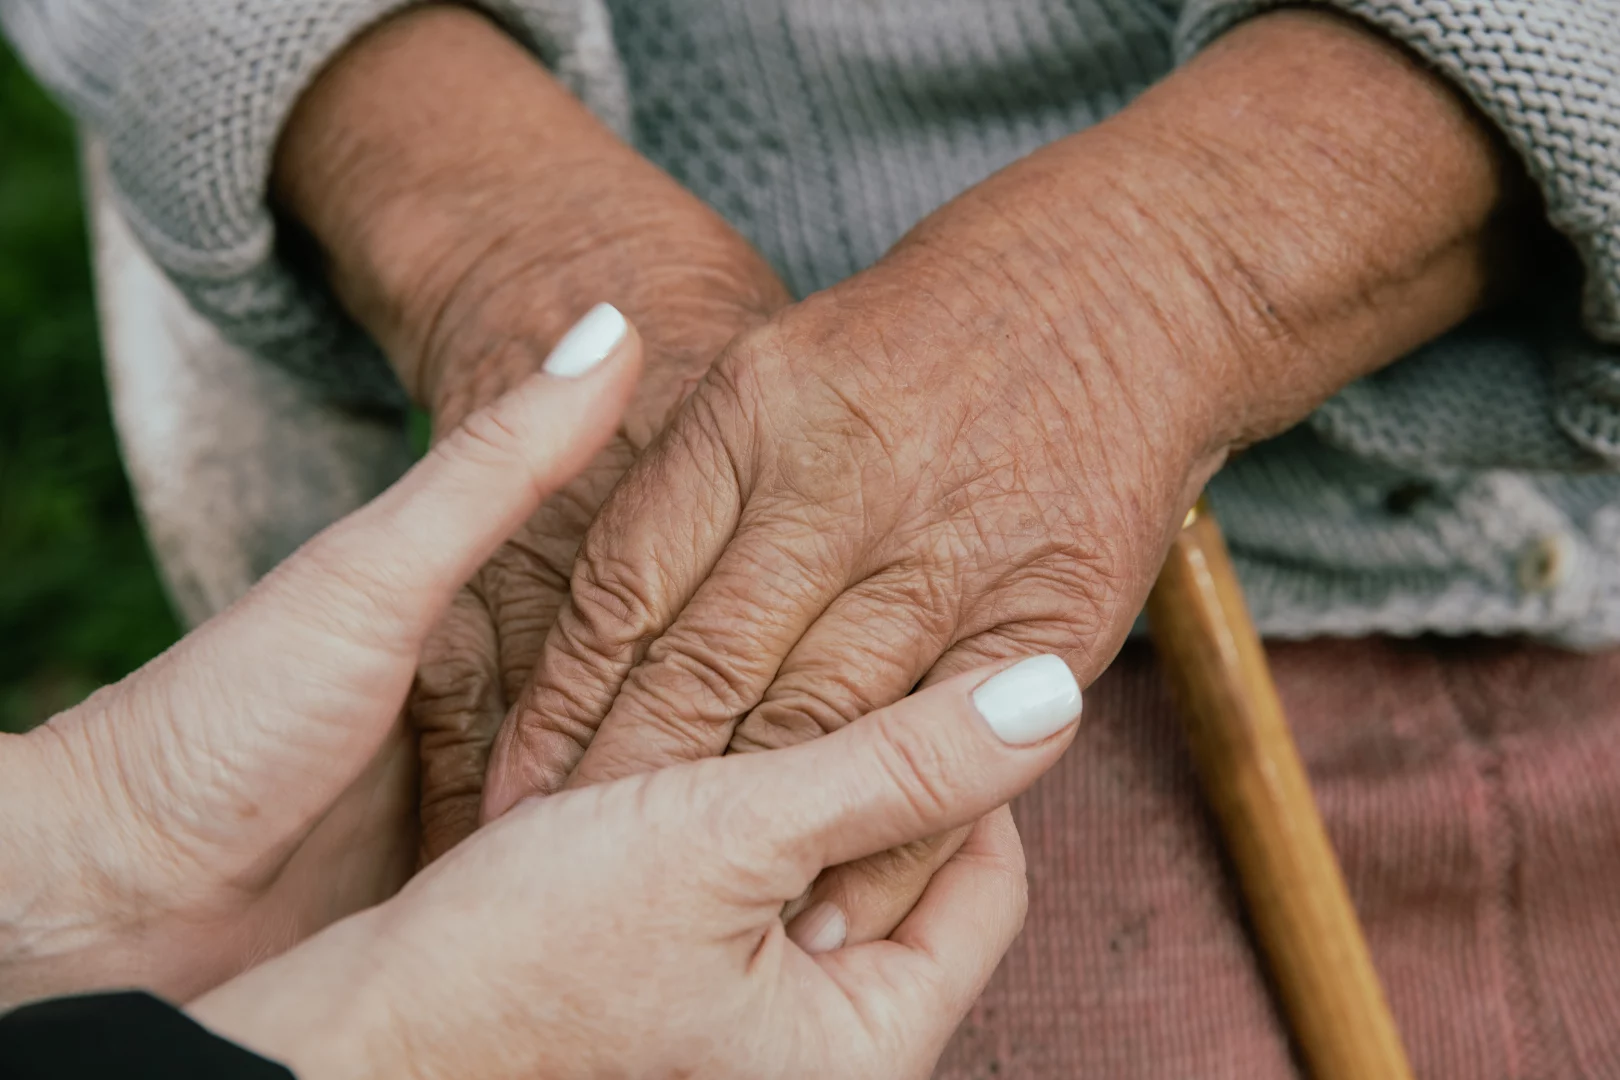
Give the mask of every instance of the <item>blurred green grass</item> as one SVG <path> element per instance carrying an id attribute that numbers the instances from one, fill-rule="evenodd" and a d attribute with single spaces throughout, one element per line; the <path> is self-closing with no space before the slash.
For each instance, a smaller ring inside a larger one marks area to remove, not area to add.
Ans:
<path id="1" fill-rule="evenodd" d="M 114 437 L 100 364 L 73 128 L 0 42 L 0 647 L 0 731 L 22 731 L 143 663 L 173 642 L 178 631 L 139 527 Z"/>

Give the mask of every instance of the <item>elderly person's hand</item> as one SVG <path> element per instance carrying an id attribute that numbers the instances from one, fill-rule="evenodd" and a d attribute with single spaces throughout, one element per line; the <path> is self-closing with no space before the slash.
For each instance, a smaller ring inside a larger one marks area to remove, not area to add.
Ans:
<path id="1" fill-rule="evenodd" d="M 301 100 L 279 144 L 274 190 L 283 207 L 312 234 L 326 257 L 330 278 L 349 308 L 381 343 L 409 392 L 429 410 L 440 435 L 532 373 L 571 322 L 600 299 L 612 302 L 635 323 L 647 345 L 647 370 L 615 436 L 591 464 L 518 529 L 458 598 L 426 648 L 411 715 L 421 734 L 423 849 L 429 859 L 446 850 L 476 826 L 488 750 L 505 713 L 527 681 L 566 589 L 578 542 L 603 499 L 670 417 L 727 342 L 788 301 L 786 292 L 760 255 L 717 214 L 615 137 L 508 35 L 469 8 L 426 4 L 389 19 L 346 50 Z"/>
<path id="2" fill-rule="evenodd" d="M 823 1078 L 885 1080 L 926 1077 L 1022 924 L 1026 896 L 1022 852 L 1005 807 L 981 820 L 891 939 L 844 949 L 836 917 L 818 921 L 815 956 L 786 939 L 779 911 L 823 869 L 975 820 L 1026 788 L 1072 741 L 1080 689 L 1060 658 L 1042 656 L 1004 672 L 967 674 L 871 715 L 826 740 L 772 754 L 707 761 L 523 804 L 424 872 L 392 901 L 347 921 L 192 1004 L 192 1014 L 215 1030 L 290 1065 L 301 1079 L 385 1077 L 567 1080 L 574 1077 Z"/>
<path id="3" fill-rule="evenodd" d="M 639 342 L 619 313 L 603 307 L 556 351 L 546 370 L 468 421 L 374 503 L 315 538 L 235 605 L 146 667 L 26 736 L 0 738 L 0 1004 L 93 987 L 140 985 L 181 999 L 207 988 L 344 916 L 393 895 L 417 865 L 415 743 L 401 716 L 424 641 L 462 583 L 554 491 L 579 472 L 610 438 L 639 374 Z"/>
<path id="4" fill-rule="evenodd" d="M 785 312 L 726 351 L 667 432 L 609 499 L 584 542 L 567 605 L 547 641 L 536 678 L 497 742 L 484 808 L 494 818 L 526 794 L 611 779 L 679 760 L 808 740 L 955 672 L 1030 652 L 1060 652 L 1088 684 L 1122 644 L 1186 509 L 1231 450 L 1291 425 L 1346 382 L 1392 360 L 1467 316 L 1488 289 L 1487 247 L 1510 180 L 1485 128 L 1453 93 L 1395 48 L 1337 17 L 1290 11 L 1250 21 L 1109 121 L 1034 154 L 936 212 L 872 269 Z M 903 916 L 959 835 L 830 876 L 816 892 L 848 912 L 850 941 L 881 939 Z"/>

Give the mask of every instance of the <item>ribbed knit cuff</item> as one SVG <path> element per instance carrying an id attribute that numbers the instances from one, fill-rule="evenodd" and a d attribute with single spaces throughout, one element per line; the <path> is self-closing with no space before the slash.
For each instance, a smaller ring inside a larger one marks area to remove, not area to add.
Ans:
<path id="1" fill-rule="evenodd" d="M 340 400 L 371 405 L 403 405 L 404 393 L 377 347 L 342 311 L 324 284 L 285 258 L 266 199 L 276 140 L 297 99 L 328 61 L 369 26 L 413 4 L 410 0 L 163 0 L 150 5 L 140 40 L 127 42 L 121 81 L 103 121 L 116 197 L 138 238 L 199 311 L 233 341 L 318 383 Z M 561 76 L 599 116 L 622 129 L 628 122 L 628 96 L 601 0 L 487 0 L 476 5 L 503 24 Z"/>

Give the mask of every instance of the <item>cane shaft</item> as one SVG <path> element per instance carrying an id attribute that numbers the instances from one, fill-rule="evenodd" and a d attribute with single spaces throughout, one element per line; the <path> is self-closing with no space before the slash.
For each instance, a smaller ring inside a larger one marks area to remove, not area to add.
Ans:
<path id="1" fill-rule="evenodd" d="M 1147 606 L 1154 639 L 1177 695 L 1193 757 L 1237 872 L 1248 909 L 1295 1039 L 1315 1080 L 1410 1080 L 1410 1069 L 1314 800 L 1220 531 L 1212 515 L 1200 509 L 1178 536 Z"/>

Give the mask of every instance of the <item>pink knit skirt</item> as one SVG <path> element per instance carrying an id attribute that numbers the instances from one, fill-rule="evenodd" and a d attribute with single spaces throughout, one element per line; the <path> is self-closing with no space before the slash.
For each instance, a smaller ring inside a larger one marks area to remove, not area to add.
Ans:
<path id="1" fill-rule="evenodd" d="M 1508 643 L 1366 640 L 1274 646 L 1270 654 L 1280 689 L 1416 1073 L 1425 1080 L 1620 1077 L 1620 652 L 1588 657 Z M 1083 731 L 1064 761 L 1015 807 L 1029 859 L 1031 904 L 1027 927 L 942 1061 L 936 1079 L 1264 1080 L 1303 1077 L 1265 979 L 1153 657 L 1134 645 L 1088 693 Z"/>

